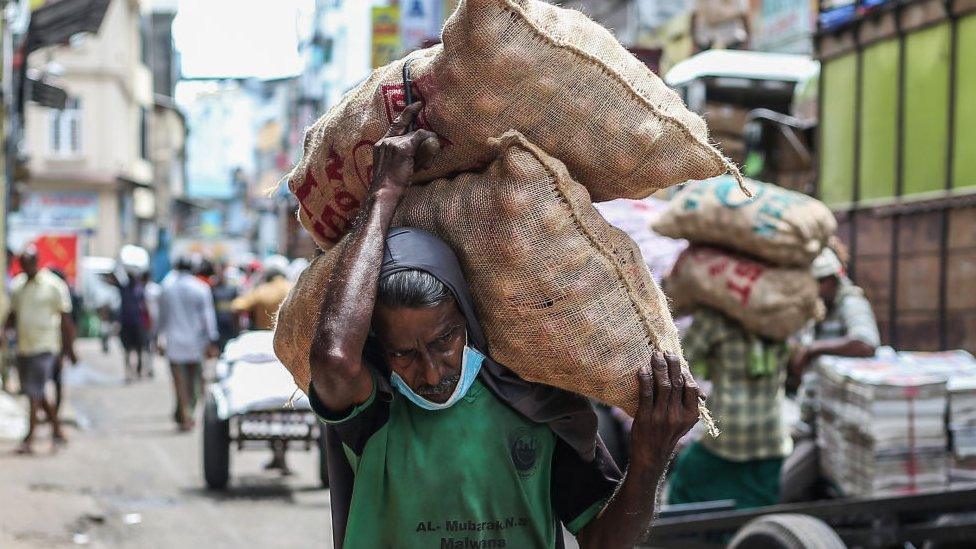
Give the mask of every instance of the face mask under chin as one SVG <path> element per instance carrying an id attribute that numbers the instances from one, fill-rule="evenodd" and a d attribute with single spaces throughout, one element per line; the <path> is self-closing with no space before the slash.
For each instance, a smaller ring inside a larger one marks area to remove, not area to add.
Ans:
<path id="1" fill-rule="evenodd" d="M 458 375 L 454 390 L 444 403 L 436 403 L 427 399 L 413 391 L 401 377 L 395 372 L 391 372 L 391 383 L 399 392 L 415 405 L 426 410 L 434 411 L 447 409 L 455 404 L 465 396 L 479 373 L 482 364 L 485 358 L 483 354 L 471 347 L 465 345 L 462 358 L 461 370 Z M 447 379 L 443 384 L 448 387 L 453 381 Z"/>

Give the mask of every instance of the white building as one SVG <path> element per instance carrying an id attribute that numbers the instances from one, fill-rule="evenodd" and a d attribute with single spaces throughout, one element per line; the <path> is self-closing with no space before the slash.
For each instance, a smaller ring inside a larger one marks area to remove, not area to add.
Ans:
<path id="1" fill-rule="evenodd" d="M 28 60 L 28 66 L 51 77 L 69 94 L 68 107 L 59 111 L 30 103 L 26 105 L 24 146 L 29 157 L 28 168 L 30 176 L 19 213 L 11 215 L 9 241 L 13 248 L 41 234 L 76 233 L 82 235 L 82 250 L 85 254 L 114 256 L 121 245 L 154 238 L 156 209 L 149 141 L 149 122 L 153 106 L 151 75 L 145 61 L 141 25 L 140 2 L 136 0 L 116 0 L 111 2 L 98 34 L 77 36 L 67 45 L 49 47 L 33 53 Z"/>

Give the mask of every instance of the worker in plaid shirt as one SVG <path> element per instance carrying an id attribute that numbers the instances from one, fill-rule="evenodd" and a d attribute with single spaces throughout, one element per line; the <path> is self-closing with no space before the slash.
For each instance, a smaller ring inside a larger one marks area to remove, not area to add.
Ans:
<path id="1" fill-rule="evenodd" d="M 735 499 L 737 509 L 775 504 L 779 497 L 779 474 L 784 459 L 792 451 L 792 440 L 783 421 L 784 388 L 788 351 L 785 342 L 770 341 L 746 330 L 742 325 L 713 309 L 701 307 L 696 312 L 683 340 L 685 355 L 696 376 L 712 381 L 709 404 L 722 432 L 718 437 L 705 437 L 687 447 L 676 460 L 670 482 L 669 502 L 673 504 Z"/>

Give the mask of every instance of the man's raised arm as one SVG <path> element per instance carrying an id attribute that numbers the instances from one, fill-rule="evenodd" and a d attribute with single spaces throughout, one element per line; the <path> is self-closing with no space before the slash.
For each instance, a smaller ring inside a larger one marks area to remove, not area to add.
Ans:
<path id="1" fill-rule="evenodd" d="M 679 439 L 687 433 L 698 420 L 699 387 L 689 373 L 683 373 L 680 357 L 655 353 L 650 365 L 643 367 L 639 373 L 641 391 L 637 414 L 631 432 L 632 439 L 630 465 L 623 481 L 603 511 L 579 532 L 578 540 L 581 548 L 630 548 L 643 541 L 648 533 L 654 513 L 659 485 Z"/>
<path id="2" fill-rule="evenodd" d="M 385 246 L 385 238 L 397 206 L 416 168 L 422 167 L 431 157 L 415 158 L 418 150 L 433 151 L 431 147 L 420 147 L 427 140 L 436 140 L 436 135 L 426 130 L 405 133 L 421 108 L 422 103 L 414 103 L 406 108 L 387 133 L 374 147 L 372 181 L 363 205 L 337 252 L 339 256 L 336 267 L 331 276 L 320 307 L 320 314 L 309 352 L 312 385 L 318 397 L 329 411 L 340 413 L 367 400 L 372 392 L 372 381 L 362 359 L 376 297 L 378 278 Z"/>

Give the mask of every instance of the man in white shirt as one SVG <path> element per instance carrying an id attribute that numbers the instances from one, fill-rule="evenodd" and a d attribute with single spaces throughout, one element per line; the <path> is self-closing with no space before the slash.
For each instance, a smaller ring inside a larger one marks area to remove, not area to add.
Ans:
<path id="1" fill-rule="evenodd" d="M 174 269 L 162 282 L 162 290 L 159 301 L 159 334 L 165 341 L 165 354 L 170 362 L 176 398 L 176 420 L 182 432 L 193 429 L 196 404 L 202 390 L 202 363 L 209 356 L 217 356 L 216 343 L 219 337 L 211 288 L 192 274 L 191 262 L 186 258 L 179 258 Z"/>
<path id="2" fill-rule="evenodd" d="M 32 453 L 32 445 L 39 411 L 43 409 L 52 424 L 52 432 L 55 448 L 66 443 L 54 403 L 49 400 L 45 392 L 47 381 L 51 379 L 56 360 L 62 353 L 73 362 L 77 362 L 73 347 L 74 337 L 74 327 L 71 317 L 72 305 L 69 289 L 61 279 L 46 269 L 39 269 L 36 249 L 31 246 L 21 255 L 21 265 L 24 271 L 13 280 L 11 292 L 11 311 L 6 323 L 7 329 L 17 330 L 17 365 L 22 392 L 28 397 L 30 403 L 28 432 L 17 452 L 27 454 Z"/>

